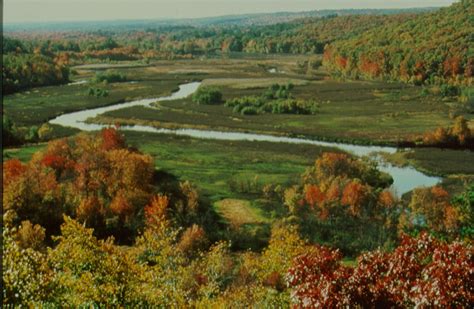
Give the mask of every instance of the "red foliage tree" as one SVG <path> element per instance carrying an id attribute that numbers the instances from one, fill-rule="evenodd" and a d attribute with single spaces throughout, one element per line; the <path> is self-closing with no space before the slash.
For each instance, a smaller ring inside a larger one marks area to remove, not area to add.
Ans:
<path id="1" fill-rule="evenodd" d="M 461 73 L 461 58 L 458 56 L 453 56 L 455 57 L 450 57 L 446 59 L 443 63 L 444 71 L 444 75 L 447 77 L 454 77 L 459 74 Z"/>
<path id="2" fill-rule="evenodd" d="M 305 254 L 295 259 L 287 275 L 287 282 L 292 289 L 292 299 L 295 304 L 302 307 L 350 307 L 379 308 L 410 307 L 471 308 L 474 303 L 474 250 L 471 244 L 456 242 L 449 244 L 444 243 L 423 232 L 417 239 L 403 235 L 400 246 L 390 253 L 376 251 L 363 254 L 358 259 L 357 266 L 353 269 L 341 265 L 341 256 L 338 251 L 320 247 Z"/>
<path id="3" fill-rule="evenodd" d="M 5 187 L 10 183 L 16 179 L 18 177 L 24 174 L 27 170 L 27 166 L 23 164 L 20 160 L 16 159 L 11 159 L 13 160 L 8 160 L 3 163 L 3 179 L 4 187 Z"/>
<path id="4" fill-rule="evenodd" d="M 322 203 L 325 199 L 325 195 L 320 189 L 317 185 L 306 185 L 304 189 L 305 193 L 305 201 L 313 208 L 318 204 Z"/>
<path id="5" fill-rule="evenodd" d="M 106 128 L 102 129 L 101 133 L 102 141 L 102 148 L 105 150 L 110 150 L 114 149 L 123 148 L 125 145 L 125 141 L 123 135 L 118 131 L 118 127 L 114 128 L 112 127 L 108 127 L 110 128 Z"/>
<path id="6" fill-rule="evenodd" d="M 288 283 L 292 288 L 291 297 L 294 303 L 301 307 L 318 308 L 333 308 L 350 305 L 350 300 L 344 286 L 351 275 L 352 271 L 349 267 L 341 266 L 340 262 L 342 258 L 341 252 L 325 247 L 314 247 L 307 253 L 295 259 L 293 265 L 289 270 L 286 278 Z"/>
<path id="7" fill-rule="evenodd" d="M 165 220 L 167 215 L 168 209 L 170 205 L 170 200 L 168 196 L 164 195 L 156 195 L 151 200 L 150 204 L 145 207 L 145 216 L 148 224 L 153 225 L 157 224 L 161 221 Z"/>
<path id="8" fill-rule="evenodd" d="M 49 167 L 55 169 L 60 169 L 64 167 L 66 162 L 66 159 L 63 157 L 57 155 L 51 154 L 47 154 L 42 158 L 41 162 L 44 166 Z"/>
<path id="9" fill-rule="evenodd" d="M 356 181 L 351 181 L 345 186 L 341 200 L 342 205 L 348 205 L 350 213 L 354 216 L 360 215 L 361 209 L 363 205 L 366 200 L 368 193 L 368 188 L 364 185 Z"/>

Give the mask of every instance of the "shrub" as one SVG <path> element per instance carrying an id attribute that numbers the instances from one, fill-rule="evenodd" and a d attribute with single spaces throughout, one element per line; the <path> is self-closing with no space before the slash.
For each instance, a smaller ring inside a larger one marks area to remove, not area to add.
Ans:
<path id="1" fill-rule="evenodd" d="M 119 73 L 113 72 L 109 72 L 105 73 L 97 72 L 95 78 L 94 76 L 93 82 L 98 83 L 105 82 L 110 83 L 119 82 L 123 82 L 127 81 L 127 77 L 124 75 Z"/>
<path id="2" fill-rule="evenodd" d="M 460 90 L 458 87 L 450 85 L 444 84 L 440 86 L 440 92 L 443 97 L 457 96 L 460 94 Z"/>
<path id="3" fill-rule="evenodd" d="M 99 88 L 89 87 L 88 91 L 88 95 L 90 96 L 94 96 L 98 98 L 101 97 L 107 97 L 109 94 L 108 90 Z"/>
<path id="4" fill-rule="evenodd" d="M 256 108 L 255 107 L 247 106 L 248 107 L 244 107 L 241 111 L 241 114 L 244 115 L 254 115 L 258 114 L 258 112 Z"/>
<path id="5" fill-rule="evenodd" d="M 220 104 L 222 101 L 222 93 L 217 89 L 213 87 L 200 87 L 195 93 L 192 97 L 193 102 L 197 103 L 198 104 L 208 104 L 206 105 Z"/>

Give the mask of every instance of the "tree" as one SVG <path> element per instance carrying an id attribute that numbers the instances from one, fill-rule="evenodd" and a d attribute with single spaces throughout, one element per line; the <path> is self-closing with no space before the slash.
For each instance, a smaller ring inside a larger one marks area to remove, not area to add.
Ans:
<path id="1" fill-rule="evenodd" d="M 9 117 L 4 114 L 2 116 L 2 133 L 3 145 L 7 146 L 11 146 L 20 144 L 21 140 L 18 134 L 16 127 L 14 123 Z"/>
<path id="2" fill-rule="evenodd" d="M 57 287 L 54 283 L 52 279 L 53 274 L 47 263 L 45 254 L 32 247 L 24 246 L 27 243 L 21 242 L 21 234 L 18 234 L 13 224 L 14 217 L 15 215 L 13 211 L 7 211 L 3 216 L 4 225 L 2 234 L 3 236 L 2 272 L 2 282 L 3 304 L 13 306 L 39 306 L 44 302 L 52 301 Z M 19 237 L 20 242 L 16 241 Z M 23 227 L 28 224 L 24 223 Z M 37 236 L 42 237 L 39 233 Z"/>
<path id="3" fill-rule="evenodd" d="M 356 181 L 352 181 L 345 186 L 342 196 L 341 203 L 345 205 L 349 206 L 349 212 L 354 216 L 358 216 L 361 214 L 362 208 L 367 202 L 369 192 L 369 188 L 360 183 Z"/>
<path id="4" fill-rule="evenodd" d="M 347 306 L 351 304 L 349 296 L 345 288 L 346 283 L 352 273 L 351 269 L 340 265 L 342 256 L 338 250 L 333 250 L 325 247 L 315 246 L 306 253 L 294 259 L 292 266 L 288 271 L 286 278 L 288 284 L 292 289 L 291 294 L 291 298 L 294 304 L 301 307 L 312 308 L 317 307 L 326 308 L 331 307 L 331 308 Z"/>
<path id="5" fill-rule="evenodd" d="M 465 118 L 461 116 L 460 116 L 455 119 L 455 122 L 450 132 L 450 134 L 457 138 L 458 141 L 460 145 L 464 145 L 471 137 L 471 131 Z"/>
<path id="6" fill-rule="evenodd" d="M 93 235 L 93 230 L 87 228 L 70 218 L 65 216 L 64 223 L 61 227 L 61 235 L 56 238 L 57 246 L 49 251 L 48 260 L 55 272 L 54 280 L 60 288 L 56 301 L 66 305 L 75 307 L 89 304 L 93 304 L 97 306 L 108 305 L 126 306 L 132 304 L 137 300 L 138 286 L 136 281 L 138 268 L 131 259 L 125 258 L 125 253 L 113 245 L 113 239 L 104 240 L 97 240 Z"/>
<path id="7" fill-rule="evenodd" d="M 434 307 L 438 306 L 447 307 L 471 307 L 474 297 L 473 277 L 474 269 L 472 261 L 474 254 L 472 244 L 459 242 L 447 243 L 441 242 L 423 232 L 418 237 L 414 238 L 404 235 L 399 246 L 392 252 L 375 251 L 362 254 L 358 259 L 356 267 L 350 268 L 341 264 L 342 257 L 338 251 L 324 247 L 315 247 L 295 259 L 287 274 L 287 282 L 292 290 L 292 299 L 294 304 L 303 307 Z"/>
<path id="8" fill-rule="evenodd" d="M 418 188 L 413 191 L 411 200 L 408 206 L 409 211 L 407 220 L 405 222 L 401 227 L 409 231 L 412 228 L 424 228 L 436 233 L 447 235 L 456 235 L 460 225 L 461 213 L 457 206 L 450 204 L 450 197 L 447 191 L 438 185 L 430 188 Z"/>
<path id="9" fill-rule="evenodd" d="M 299 226 L 276 223 L 272 228 L 270 240 L 267 248 L 263 252 L 259 262 L 259 267 L 257 267 L 257 276 L 260 281 L 275 289 L 284 290 L 284 276 L 286 271 L 290 266 L 293 259 L 303 253 L 305 249 L 306 243 L 301 237 L 299 233 Z"/>

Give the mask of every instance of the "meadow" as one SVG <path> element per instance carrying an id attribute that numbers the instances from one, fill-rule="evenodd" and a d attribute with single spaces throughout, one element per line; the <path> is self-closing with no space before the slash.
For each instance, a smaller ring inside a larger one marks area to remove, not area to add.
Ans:
<path id="1" fill-rule="evenodd" d="M 194 80 L 203 80 L 203 86 L 215 86 L 222 92 L 224 100 L 246 96 L 258 95 L 271 85 L 291 83 L 295 86 L 291 95 L 297 99 L 314 100 L 320 108 L 316 115 L 296 115 L 280 114 L 242 115 L 223 105 L 198 105 L 189 98 L 177 101 L 155 103 L 155 109 L 136 107 L 109 112 L 93 120 L 105 123 L 147 124 L 152 126 L 174 128 L 181 127 L 210 128 L 222 130 L 249 131 L 282 135 L 302 136 L 325 140 L 335 140 L 367 144 L 403 144 L 420 140 L 425 132 L 433 130 L 438 127 L 451 125 L 455 116 L 461 115 L 472 120 L 472 116 L 463 106 L 454 100 L 422 92 L 423 88 L 404 84 L 375 81 L 340 81 L 329 78 L 321 68 L 310 71 L 302 70 L 299 64 L 303 63 L 305 58 L 302 56 L 292 65 L 283 61 L 278 64 L 268 60 L 259 60 L 217 59 L 177 61 L 173 66 L 165 64 L 150 67 L 146 70 L 165 76 L 177 74 L 184 80 L 183 75 Z M 268 73 L 269 68 L 278 68 L 277 73 Z M 134 69 L 124 74 L 136 74 Z"/>
<path id="2" fill-rule="evenodd" d="M 242 115 L 223 105 L 198 105 L 189 98 L 174 101 L 154 103 L 154 108 L 134 107 L 108 112 L 91 121 L 113 124 L 141 124 L 170 128 L 192 128 L 265 133 L 277 135 L 300 136 L 325 140 L 369 144 L 402 144 L 420 139 L 424 133 L 440 126 L 450 126 L 453 116 L 461 114 L 468 119 L 473 118 L 457 101 L 427 93 L 422 94 L 422 88 L 406 84 L 375 81 L 343 81 L 330 78 L 322 68 L 309 68 L 307 62 L 318 58 L 314 56 L 272 56 L 239 55 L 231 57 L 204 57 L 186 60 L 165 60 L 148 63 L 136 62 L 87 64 L 74 67 L 74 81 L 89 81 L 89 83 L 36 88 L 4 97 L 4 112 L 19 126 L 39 125 L 62 113 L 108 105 L 140 98 L 157 97 L 171 93 L 179 84 L 192 81 L 202 81 L 204 85 L 217 87 L 222 91 L 224 100 L 260 94 L 272 84 L 293 83 L 292 95 L 297 98 L 314 100 L 320 107 L 317 115 L 272 114 Z M 251 182 L 257 175 L 260 183 L 285 183 L 303 171 L 321 150 L 317 147 L 280 145 L 268 143 L 232 142 L 202 140 L 180 137 L 127 132 L 131 144 L 138 145 L 141 150 L 156 157 L 158 165 L 172 173 L 199 184 L 200 188 L 216 201 L 216 197 L 235 198 L 228 185 L 228 181 Z M 407 153 L 399 152 L 388 159 L 400 165 L 410 164 L 430 174 L 444 176 L 473 174 L 472 165 L 465 163 L 474 161 L 472 152 L 423 148 L 419 148 Z M 93 84 L 92 80 L 97 72 L 117 72 L 127 77 L 126 82 Z M 109 90 L 108 97 L 95 97 L 87 95 L 87 89 L 92 86 Z M 26 157 L 36 146 L 19 150 L 6 150 L 5 155 Z M 78 130 L 54 127 L 53 131 L 61 133 L 52 136 L 74 135 Z"/>

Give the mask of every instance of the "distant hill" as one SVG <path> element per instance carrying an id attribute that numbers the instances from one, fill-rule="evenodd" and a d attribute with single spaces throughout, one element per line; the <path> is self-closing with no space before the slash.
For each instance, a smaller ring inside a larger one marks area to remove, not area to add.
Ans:
<path id="1" fill-rule="evenodd" d="M 396 21 L 367 30 L 353 37 L 331 43 L 325 50 L 324 61 L 325 66 L 334 74 L 352 78 L 367 78 L 397 80 L 419 84 L 423 83 L 438 84 L 447 82 L 458 85 L 472 85 L 474 70 L 474 0 L 464 0 L 435 12 L 420 14 L 408 20 L 402 21 Z"/>
<path id="2" fill-rule="evenodd" d="M 418 13 L 437 10 L 439 8 L 428 7 L 424 8 L 390 9 L 355 9 L 333 10 L 318 10 L 298 12 L 258 13 L 256 14 L 232 15 L 213 17 L 188 19 L 168 19 L 146 20 L 125 20 L 103 21 L 60 22 L 13 23 L 4 24 L 4 32 L 28 31 L 33 30 L 38 31 L 83 31 L 106 30 L 143 30 L 149 28 L 176 26 L 195 26 L 199 27 L 214 26 L 243 26 L 268 25 L 293 21 L 297 19 L 308 18 L 316 18 L 330 16 L 361 15 L 388 15 L 404 13 Z"/>
<path id="3" fill-rule="evenodd" d="M 338 16 L 334 15 L 318 18 L 309 18 L 297 20 L 291 22 L 272 25 L 248 27 L 241 35 L 234 35 L 233 40 L 242 40 L 243 50 L 247 52 L 268 53 L 291 53 L 295 54 L 314 53 L 320 54 L 323 53 L 325 45 L 332 42 L 353 37 L 374 28 L 401 22 L 414 18 L 416 14 L 408 14 L 381 15 L 372 14 L 368 15 L 342 15 Z"/>

